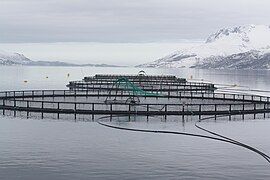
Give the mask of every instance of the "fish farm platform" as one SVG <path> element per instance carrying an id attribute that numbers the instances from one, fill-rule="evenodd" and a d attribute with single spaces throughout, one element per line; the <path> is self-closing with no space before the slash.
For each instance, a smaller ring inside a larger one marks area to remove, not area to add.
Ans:
<path id="1" fill-rule="evenodd" d="M 269 97 L 245 94 L 227 93 L 216 93 L 216 88 L 214 84 L 189 82 L 185 79 L 174 76 L 148 76 L 144 74 L 136 75 L 110 75 L 101 74 L 90 77 L 85 77 L 80 81 L 72 81 L 66 86 L 70 89 L 64 90 L 39 90 L 17 91 L 8 91 L 0 92 L 0 111 L 3 115 L 24 117 L 29 118 L 48 118 L 92 121 L 101 116 L 107 115 L 112 116 L 143 116 L 147 118 L 150 116 L 162 116 L 165 120 L 171 116 L 178 116 L 184 121 L 191 117 L 203 118 L 201 116 L 211 116 L 228 115 L 229 120 L 236 117 L 239 119 L 252 118 L 265 118 L 269 116 L 270 110 L 270 101 Z"/>

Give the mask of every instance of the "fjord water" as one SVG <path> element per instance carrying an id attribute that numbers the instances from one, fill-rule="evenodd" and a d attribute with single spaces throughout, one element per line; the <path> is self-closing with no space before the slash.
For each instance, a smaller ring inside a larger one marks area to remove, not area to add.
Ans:
<path id="1" fill-rule="evenodd" d="M 0 180 L 42 179 L 70 180 L 77 179 L 246 179 L 270 179 L 270 166 L 263 158 L 252 152 L 240 147 L 210 140 L 176 135 L 152 134 L 115 130 L 103 127 L 94 122 L 76 122 L 63 120 L 59 121 L 51 119 L 25 119 L 0 116 Z M 77 80 L 89 75 L 93 75 L 97 73 L 130 74 L 136 74 L 141 69 L 133 68 L 47 67 L 19 67 L 0 67 L 0 90 L 43 89 L 66 89 L 65 85 L 71 80 Z M 168 69 L 144 69 L 147 74 L 170 74 L 182 77 L 202 80 L 220 84 L 235 84 L 243 89 L 260 89 L 269 90 L 270 71 L 228 70 Z M 255 147 L 270 155 L 270 119 L 257 120 L 204 122 L 202 126 L 243 142 Z M 156 129 L 203 133 L 195 129 L 193 120 L 183 125 L 181 121 L 165 122 L 157 118 L 147 122 L 141 122 L 123 123 L 122 126 L 137 127 L 148 129 Z M 262 94 L 270 95 L 266 92 L 257 92 Z"/>

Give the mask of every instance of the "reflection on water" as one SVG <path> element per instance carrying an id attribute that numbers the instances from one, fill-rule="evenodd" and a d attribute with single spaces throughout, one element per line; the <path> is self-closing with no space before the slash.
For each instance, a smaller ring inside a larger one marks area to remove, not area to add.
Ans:
<path id="1" fill-rule="evenodd" d="M 7 90 L 22 89 L 39 89 L 43 88 L 50 89 L 63 89 L 66 84 L 71 80 L 76 80 L 81 79 L 85 76 L 90 76 L 99 73 L 124 74 L 137 74 L 141 69 L 137 68 L 121 68 L 87 67 L 24 67 L 20 66 L 6 67 L 0 66 L 1 90 Z M 244 87 L 249 87 L 255 89 L 264 89 L 268 90 L 270 86 L 269 83 L 270 71 L 264 70 L 214 70 L 192 69 L 183 68 L 175 69 L 159 69 L 149 68 L 147 69 L 143 69 L 147 74 L 154 74 L 158 75 L 165 74 L 169 74 L 178 76 L 193 80 L 202 80 L 206 82 L 211 82 L 217 84 L 223 84 L 236 85 Z M 27 79 L 27 83 L 23 82 Z"/>
<path id="2" fill-rule="evenodd" d="M 78 122 L 30 119 L 23 119 L 8 117 L 0 117 L 0 179 L 6 180 L 19 179 L 120 179 L 248 179 L 270 179 L 269 165 L 258 155 L 245 149 L 227 144 L 203 139 L 174 135 L 153 134 L 122 131 L 102 127 L 94 122 Z M 68 81 L 80 79 L 84 76 L 107 72 L 114 73 L 137 73 L 140 69 L 132 68 L 107 68 L 73 67 L 0 67 L 0 90 L 39 89 L 64 89 Z M 269 89 L 270 85 L 268 83 L 270 76 L 269 71 L 237 71 L 182 69 L 146 69 L 147 74 L 172 74 L 183 77 L 197 79 L 202 79 L 221 84 L 236 84 L 240 86 L 249 86 L 255 89 Z M 203 126 L 258 148 L 270 155 L 269 131 L 270 125 L 270 119 L 264 120 L 234 121 L 221 121 L 204 123 Z M 177 120 L 168 122 L 158 119 L 153 119 L 148 122 L 141 120 L 129 123 L 121 122 L 121 126 L 151 129 L 173 130 L 200 133 L 193 125 L 194 121 L 190 121 L 183 126 L 182 122 Z"/>

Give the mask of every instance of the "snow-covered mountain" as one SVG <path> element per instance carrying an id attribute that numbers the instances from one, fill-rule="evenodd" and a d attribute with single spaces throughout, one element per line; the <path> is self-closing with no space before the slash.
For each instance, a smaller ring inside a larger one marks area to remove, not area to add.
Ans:
<path id="1" fill-rule="evenodd" d="M 24 54 L 15 53 L 11 53 L 0 50 L 0 67 L 1 65 L 6 66 L 18 65 L 35 66 L 80 66 L 99 67 L 126 67 L 124 66 L 113 65 L 107 64 L 78 64 L 70 63 L 59 61 L 35 61 L 31 60 L 23 55 Z"/>
<path id="2" fill-rule="evenodd" d="M 16 53 L 9 53 L 4 51 L 0 51 L 0 65 L 26 65 L 32 62 L 31 60 L 26 57 L 22 54 Z"/>
<path id="3" fill-rule="evenodd" d="M 223 68 L 240 69 L 270 69 L 270 26 L 262 25 L 249 25 L 245 26 L 240 26 L 231 28 L 227 28 L 221 29 L 215 33 L 212 34 L 206 39 L 205 43 L 185 49 L 180 50 L 160 59 L 150 63 L 139 65 L 139 67 L 184 67 L 207 68 L 215 68 L 219 69 Z"/>

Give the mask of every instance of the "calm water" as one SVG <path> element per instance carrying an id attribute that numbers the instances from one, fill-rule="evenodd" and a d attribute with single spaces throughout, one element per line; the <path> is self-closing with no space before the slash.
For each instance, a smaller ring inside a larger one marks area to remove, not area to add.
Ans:
<path id="1" fill-rule="evenodd" d="M 184 136 L 140 133 L 116 130 L 103 127 L 94 122 L 76 122 L 51 120 L 25 119 L 6 117 L 0 117 L 0 180 L 25 179 L 29 180 L 34 179 L 61 179 L 65 180 L 82 179 L 241 179 L 245 180 L 262 179 L 270 179 L 270 165 L 256 154 L 240 147 L 214 141 Z M 39 89 L 64 89 L 69 80 L 77 80 L 87 75 L 93 75 L 97 73 L 136 73 L 141 69 L 131 68 L 101 68 L 27 67 L 0 67 L 0 90 Z M 240 87 L 248 90 L 247 86 L 256 89 L 264 89 L 269 90 L 270 71 L 243 71 L 172 69 L 168 70 L 158 69 L 146 69 L 147 74 L 172 74 L 183 77 L 195 79 L 202 79 L 221 84 L 236 84 Z M 270 154 L 270 119 L 256 120 L 232 122 L 207 122 L 202 124 L 203 126 L 239 140 L 260 149 L 266 153 Z M 131 127 L 137 127 L 151 129 L 176 130 L 180 131 L 202 133 L 194 128 L 192 121 L 184 125 L 179 121 L 165 123 L 157 119 L 149 123 L 143 122 L 134 122 L 120 125 Z"/>

